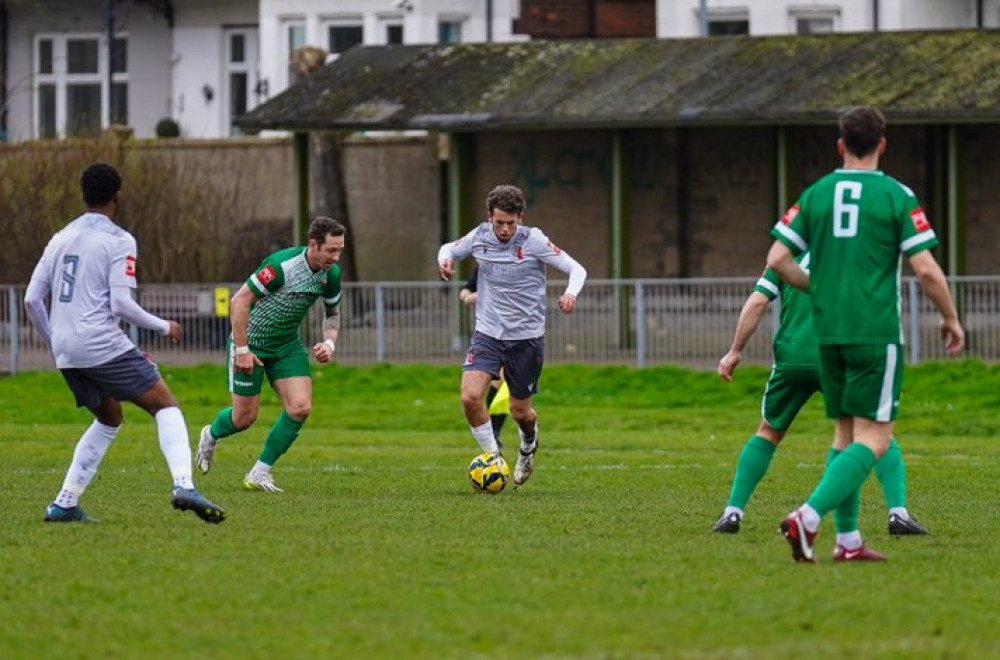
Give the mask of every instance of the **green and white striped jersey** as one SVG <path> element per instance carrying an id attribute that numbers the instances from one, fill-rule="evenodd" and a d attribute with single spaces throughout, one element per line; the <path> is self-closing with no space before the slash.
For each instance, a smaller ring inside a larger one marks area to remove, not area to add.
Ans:
<path id="1" fill-rule="evenodd" d="M 246 282 L 258 299 L 251 309 L 248 322 L 248 343 L 253 351 L 261 356 L 280 357 L 286 350 L 288 345 L 298 345 L 298 329 L 316 299 L 322 297 L 325 307 L 330 308 L 337 306 L 341 300 L 340 270 L 336 263 L 328 270 L 312 271 L 305 257 L 306 247 L 294 247 L 275 252 L 264 259 L 257 270 Z"/>
<path id="2" fill-rule="evenodd" d="M 903 254 L 909 256 L 938 245 L 938 241 L 913 192 L 900 182 L 878 170 L 838 169 L 822 178 L 808 188 L 771 231 L 772 235 L 791 249 L 793 254 L 810 251 L 810 292 L 816 332 L 821 344 L 903 343 L 903 335 L 900 320 L 900 279 Z"/>

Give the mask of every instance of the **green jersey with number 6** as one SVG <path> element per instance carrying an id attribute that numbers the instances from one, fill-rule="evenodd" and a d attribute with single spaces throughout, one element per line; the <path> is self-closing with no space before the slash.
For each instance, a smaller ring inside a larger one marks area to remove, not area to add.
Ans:
<path id="1" fill-rule="evenodd" d="M 252 276 L 245 283 L 258 298 L 252 307 L 249 316 L 247 333 L 250 347 L 261 357 L 282 357 L 290 350 L 302 347 L 298 337 L 298 329 L 309 310 L 318 297 L 322 297 L 326 307 L 331 308 L 339 304 L 341 296 L 339 265 L 335 264 L 328 270 L 312 271 L 306 259 L 306 247 L 296 247 L 278 251 L 266 257 Z"/>
<path id="2" fill-rule="evenodd" d="M 938 245 L 938 241 L 913 192 L 900 182 L 878 170 L 837 169 L 809 187 L 772 230 L 771 234 L 797 254 L 807 250 L 811 253 L 809 296 L 813 307 L 815 328 L 820 344 L 843 344 L 904 343 L 900 318 L 900 279 L 903 255 L 909 256 Z"/>
<path id="3" fill-rule="evenodd" d="M 773 269 L 767 268 L 754 287 L 754 291 L 762 294 L 772 301 L 781 295 L 780 322 L 779 327 L 773 339 L 774 364 L 781 366 L 819 368 L 819 349 L 813 322 L 813 315 L 808 295 L 783 281 Z M 798 265 L 808 272 L 810 268 L 810 254 L 806 252 L 797 257 Z"/>

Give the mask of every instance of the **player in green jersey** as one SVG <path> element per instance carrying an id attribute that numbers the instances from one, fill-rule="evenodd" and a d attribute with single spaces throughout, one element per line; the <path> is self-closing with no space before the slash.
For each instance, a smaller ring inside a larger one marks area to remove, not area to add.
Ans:
<path id="1" fill-rule="evenodd" d="M 903 372 L 902 331 L 899 314 L 901 257 L 905 254 L 923 289 L 942 315 L 941 332 L 947 354 L 958 355 L 964 346 L 964 334 L 945 277 L 930 251 L 939 243 L 912 190 L 877 169 L 880 155 L 885 151 L 885 118 L 876 107 L 854 107 L 840 116 L 838 150 L 844 165 L 811 185 L 771 231 L 776 240 L 768 253 L 768 264 L 788 283 L 809 293 L 820 350 L 820 372 L 827 416 L 836 419 L 835 449 L 840 449 L 807 501 L 783 520 L 780 527 L 796 561 L 814 562 L 814 540 L 823 516 L 836 509 L 840 521 L 857 520 L 861 487 L 878 459 L 888 450 L 898 409 Z M 840 561 L 885 559 L 881 554 L 865 546 L 855 523 L 853 530 L 838 530 L 833 559 Z M 795 255 L 808 250 L 812 256 L 808 274 L 794 260 Z"/>
<path id="2" fill-rule="evenodd" d="M 719 362 L 718 373 L 728 383 L 742 358 L 742 351 L 758 326 L 770 303 L 780 295 L 780 324 L 773 340 L 774 363 L 761 404 L 761 420 L 756 433 L 745 444 L 740 454 L 727 505 L 723 513 L 713 528 L 714 532 L 735 534 L 739 532 L 746 504 L 768 469 L 776 449 L 804 404 L 821 388 L 819 372 L 819 349 L 813 323 L 811 306 L 807 295 L 784 283 L 770 267 L 762 275 L 742 308 L 731 347 Z M 898 445 L 892 439 L 889 451 L 877 462 L 875 468 L 889 510 L 888 529 L 892 535 L 919 535 L 928 533 L 909 513 L 906 507 L 905 468 Z M 797 259 L 803 270 L 809 270 L 809 252 L 803 252 Z M 835 448 L 830 450 L 829 461 L 840 452 Z"/>
<path id="3" fill-rule="evenodd" d="M 341 297 L 339 260 L 345 245 L 345 227 L 332 218 L 318 217 L 310 223 L 307 246 L 280 250 L 267 257 L 232 298 L 230 308 L 232 335 L 228 343 L 228 381 L 233 405 L 220 411 L 213 422 L 202 429 L 196 460 L 199 469 L 206 474 L 212 466 L 218 440 L 249 428 L 257 418 L 264 375 L 281 399 L 284 411 L 271 428 L 257 462 L 244 478 L 244 488 L 278 493 L 271 471 L 273 465 L 292 445 L 311 411 L 311 367 L 297 331 L 315 300 L 322 298 L 326 312 L 323 328 L 324 340 L 312 347 L 313 356 L 322 364 L 332 360 L 340 325 L 339 305 Z"/>

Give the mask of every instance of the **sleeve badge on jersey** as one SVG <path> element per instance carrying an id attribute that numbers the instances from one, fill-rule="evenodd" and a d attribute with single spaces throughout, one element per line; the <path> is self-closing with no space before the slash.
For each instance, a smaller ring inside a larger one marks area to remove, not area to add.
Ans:
<path id="1" fill-rule="evenodd" d="M 260 282 L 265 286 L 273 280 L 276 276 L 276 272 L 272 266 L 268 265 L 257 273 L 257 277 Z"/>
<path id="2" fill-rule="evenodd" d="M 135 277 L 136 273 L 136 257 L 131 255 L 127 255 L 125 261 L 125 275 L 128 277 Z"/>
<path id="3" fill-rule="evenodd" d="M 558 246 L 554 245 L 550 239 L 548 242 L 547 240 L 547 245 L 552 252 L 557 255 L 560 254 L 561 250 Z"/>
<path id="4" fill-rule="evenodd" d="M 919 207 L 910 211 L 910 216 L 916 230 L 919 233 L 929 230 L 931 226 L 922 208 Z"/>
<path id="5" fill-rule="evenodd" d="M 786 225 L 790 225 L 797 215 L 798 215 L 800 208 L 798 204 L 795 204 L 787 210 L 785 214 L 781 217 L 781 222 Z"/>

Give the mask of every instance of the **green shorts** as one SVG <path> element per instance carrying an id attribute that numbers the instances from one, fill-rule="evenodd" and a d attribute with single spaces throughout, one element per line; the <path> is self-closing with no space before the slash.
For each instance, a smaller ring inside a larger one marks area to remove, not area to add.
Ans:
<path id="1" fill-rule="evenodd" d="M 858 417 L 880 422 L 890 422 L 896 419 L 903 377 L 904 362 L 901 344 L 881 344 L 820 345 L 821 379 L 826 405 L 827 416 L 831 418 L 848 417 Z"/>
<path id="2" fill-rule="evenodd" d="M 301 343 L 297 341 L 270 354 L 280 357 L 269 357 L 257 354 L 264 366 L 255 365 L 253 372 L 249 374 L 235 372 L 233 368 L 235 355 L 231 338 L 227 342 L 227 364 L 228 388 L 231 393 L 243 396 L 252 396 L 259 395 L 262 389 L 264 374 L 268 379 L 269 383 L 286 378 L 306 376 L 311 378 L 311 369 L 307 355 Z M 256 349 L 251 348 L 256 354 Z"/>
<path id="3" fill-rule="evenodd" d="M 821 391 L 819 368 L 779 365 L 775 364 L 767 382 L 761 404 L 762 419 L 769 425 L 779 431 L 786 431 L 790 426 L 803 406 L 814 393 Z"/>

